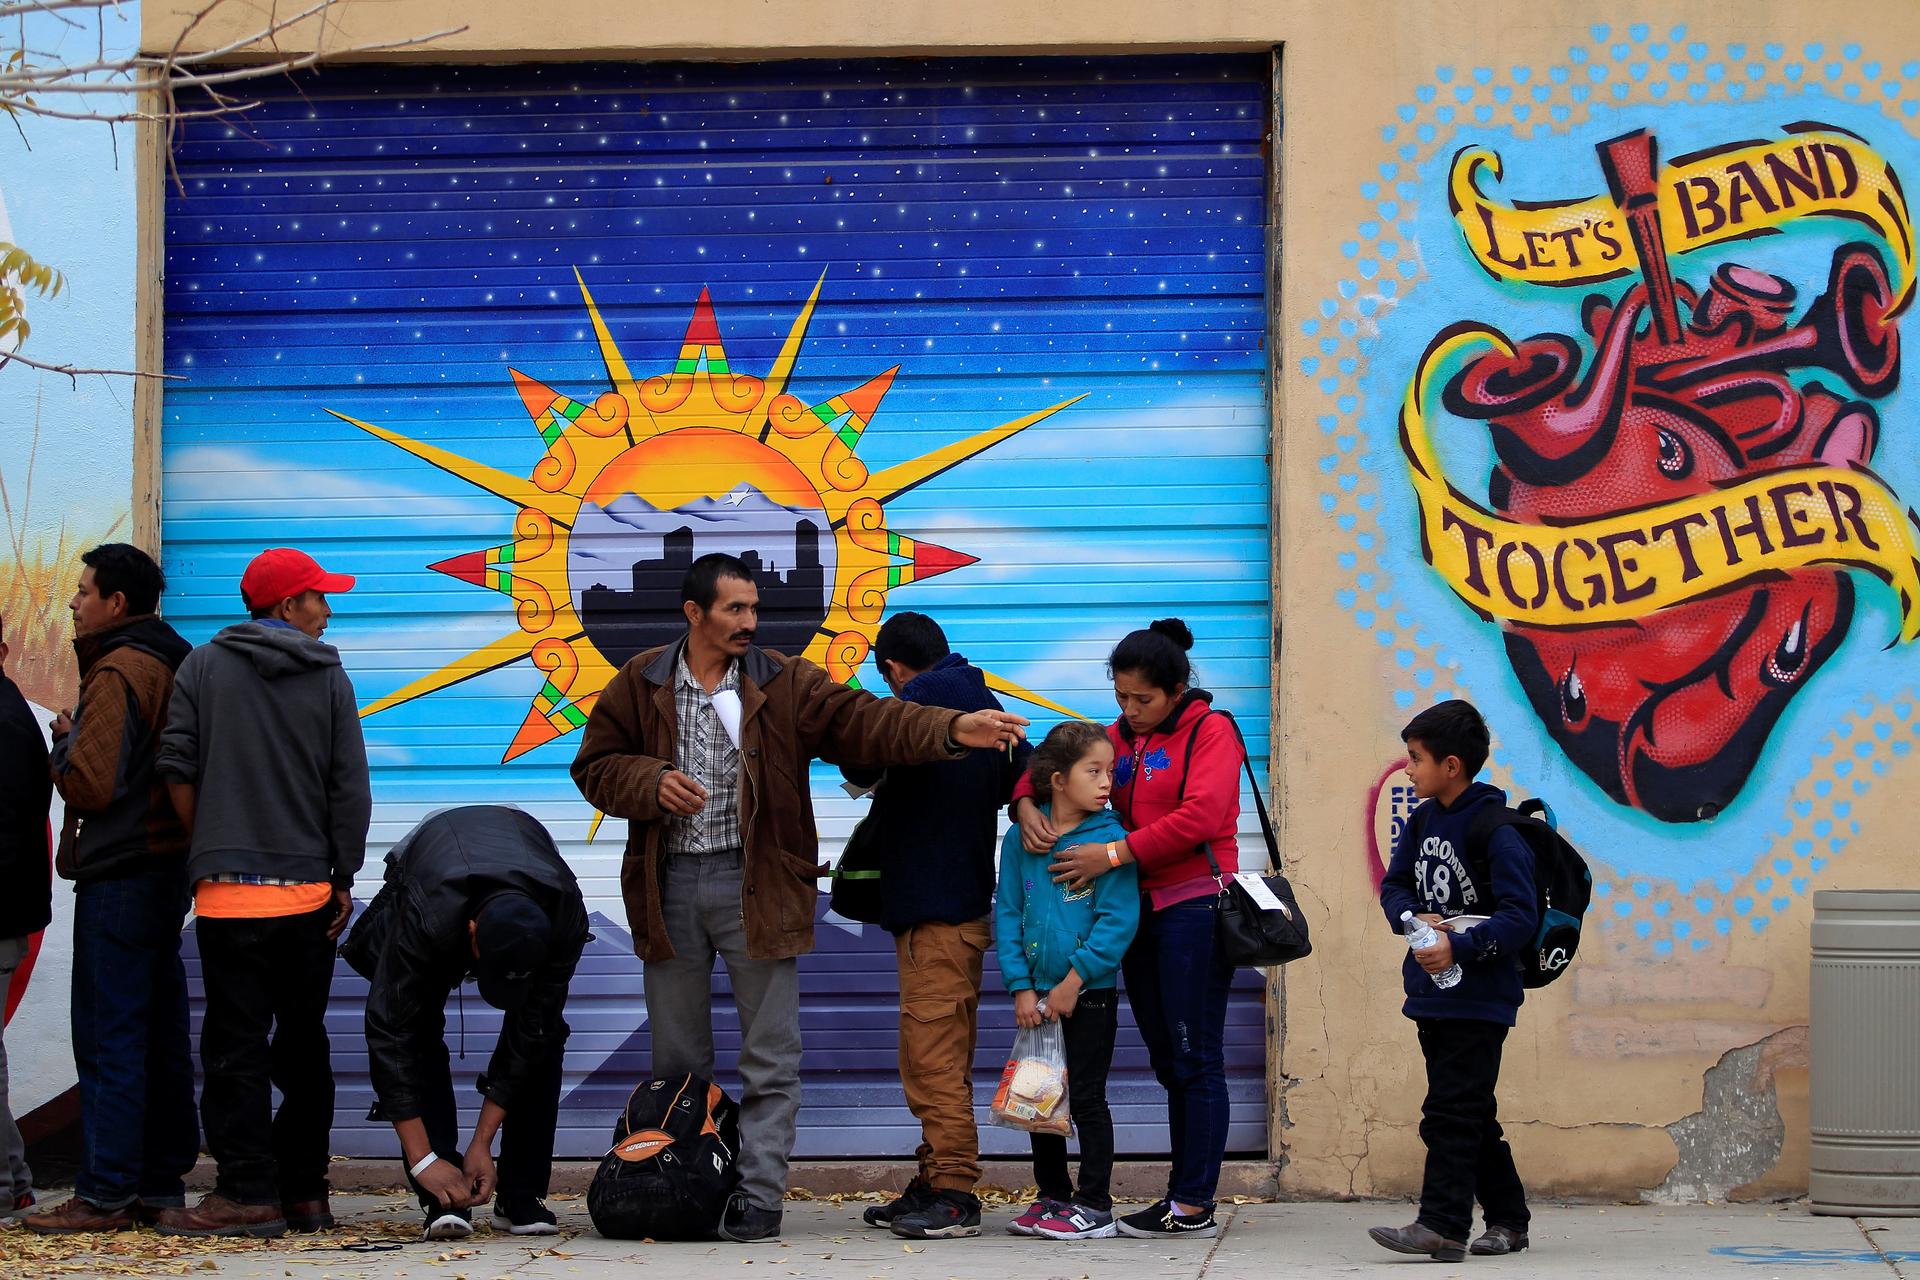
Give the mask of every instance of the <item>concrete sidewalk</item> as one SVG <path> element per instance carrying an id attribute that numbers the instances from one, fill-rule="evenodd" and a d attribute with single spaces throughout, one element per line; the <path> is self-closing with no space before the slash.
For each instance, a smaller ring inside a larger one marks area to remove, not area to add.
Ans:
<path id="1" fill-rule="evenodd" d="M 1025 1240 L 1004 1234 L 1013 1209 L 993 1208 L 978 1239 L 912 1244 L 859 1224 L 862 1202 L 791 1202 L 781 1242 L 756 1246 L 610 1241 L 592 1234 L 579 1198 L 555 1199 L 565 1234 L 551 1239 L 518 1239 L 483 1231 L 459 1245 L 418 1241 L 419 1213 L 403 1196 L 335 1196 L 341 1228 L 332 1234 L 272 1241 L 175 1241 L 148 1233 L 44 1241 L 17 1230 L 0 1233 L 0 1274 L 14 1280 L 83 1276 L 182 1276 L 266 1280 L 566 1280 L 571 1277 L 656 1275 L 699 1280 L 802 1277 L 826 1280 L 1090 1280 L 1101 1277 L 1241 1280 L 1381 1274 L 1410 1265 L 1422 1277 L 1466 1274 L 1622 1280 L 1659 1276 L 1824 1276 L 1920 1280 L 1920 1219 L 1862 1220 L 1814 1217 L 1798 1205 L 1692 1207 L 1546 1206 L 1536 1210 L 1532 1250 L 1514 1259 L 1478 1259 L 1443 1267 L 1386 1253 L 1366 1238 L 1365 1227 L 1410 1221 L 1411 1207 L 1394 1203 L 1262 1203 L 1222 1206 L 1226 1229 L 1217 1240 L 1169 1244 L 1121 1239 L 1072 1244 Z"/>

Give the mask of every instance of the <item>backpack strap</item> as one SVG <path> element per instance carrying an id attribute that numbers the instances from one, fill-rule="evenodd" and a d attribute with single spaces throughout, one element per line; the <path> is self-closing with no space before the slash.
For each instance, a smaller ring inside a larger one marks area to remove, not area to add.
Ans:
<path id="1" fill-rule="evenodd" d="M 1494 834 L 1503 827 L 1515 825 L 1523 815 L 1508 806 L 1482 805 L 1476 810 L 1468 826 L 1464 853 L 1478 878 L 1484 878 L 1491 893 L 1491 868 L 1490 845 Z"/>

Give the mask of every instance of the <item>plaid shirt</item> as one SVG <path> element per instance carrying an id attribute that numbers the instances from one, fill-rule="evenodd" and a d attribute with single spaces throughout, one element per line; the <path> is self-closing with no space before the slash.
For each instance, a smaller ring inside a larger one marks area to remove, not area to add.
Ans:
<path id="1" fill-rule="evenodd" d="M 711 696 L 692 675 L 683 651 L 677 664 L 674 692 L 678 731 L 674 753 L 674 767 L 699 783 L 708 793 L 702 812 L 689 817 L 670 816 L 663 832 L 668 855 L 702 855 L 741 848 L 743 840 L 739 807 L 739 753 L 712 704 Z M 739 689 L 739 663 L 731 662 L 714 692 Z"/>

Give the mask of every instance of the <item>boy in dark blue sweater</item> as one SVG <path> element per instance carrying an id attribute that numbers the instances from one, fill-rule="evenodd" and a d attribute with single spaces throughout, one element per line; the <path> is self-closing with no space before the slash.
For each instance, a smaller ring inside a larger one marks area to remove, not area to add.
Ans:
<path id="1" fill-rule="evenodd" d="M 881 856 L 880 924 L 895 936 L 900 982 L 900 1066 L 906 1101 L 922 1127 L 918 1174 L 898 1199 L 866 1209 L 864 1221 L 910 1238 L 937 1239 L 979 1235 L 981 1206 L 973 1190 L 980 1176 L 972 1074 L 984 956 L 992 941 L 992 899 L 996 880 L 999 813 L 1033 749 L 1023 742 L 1011 753 L 976 748 L 961 758 L 873 771 L 841 770 L 856 785 L 880 784 L 866 822 Z M 927 615 L 905 612 L 890 616 L 875 638 L 874 659 L 892 691 L 905 701 L 969 712 L 1000 707 L 980 671 L 952 651 L 940 626 Z"/>
<path id="2" fill-rule="evenodd" d="M 1520 835 L 1508 826 L 1495 827 L 1483 850 L 1468 848 L 1472 819 L 1483 806 L 1505 806 L 1505 793 L 1473 779 L 1489 757 L 1489 732 L 1479 712 L 1466 701 L 1450 700 L 1420 713 L 1406 726 L 1407 778 L 1421 803 L 1407 823 L 1380 888 L 1381 906 L 1395 931 L 1408 910 L 1435 927 L 1437 945 L 1408 953 L 1403 964 L 1406 1016 L 1415 1021 L 1429 1079 L 1420 1134 L 1428 1149 L 1418 1218 L 1406 1228 L 1372 1228 L 1370 1236 L 1387 1249 L 1451 1262 L 1464 1259 L 1476 1197 L 1482 1207 L 1487 1231 L 1470 1246 L 1474 1255 L 1503 1255 L 1527 1248 L 1530 1216 L 1522 1186 L 1497 1117 L 1496 1087 L 1503 1044 L 1524 996 L 1517 960 L 1537 930 L 1533 853 Z M 1457 963 L 1461 977 L 1445 989 L 1434 981 Z"/>

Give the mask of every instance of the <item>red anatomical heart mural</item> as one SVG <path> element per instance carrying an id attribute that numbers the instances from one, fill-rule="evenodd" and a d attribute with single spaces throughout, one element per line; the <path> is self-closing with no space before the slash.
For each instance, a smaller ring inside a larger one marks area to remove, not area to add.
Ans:
<path id="1" fill-rule="evenodd" d="M 1598 147 L 1608 195 L 1566 204 L 1496 204 L 1475 185 L 1489 153 L 1463 153 L 1455 159 L 1454 216 L 1481 265 L 1504 280 L 1555 286 L 1617 281 L 1570 304 L 1566 330 L 1516 339 L 1475 322 L 1450 326 L 1427 348 L 1402 417 L 1402 441 L 1420 504 L 1424 554 L 1458 595 L 1502 627 L 1506 655 L 1538 719 L 1570 759 L 1614 800 L 1671 823 L 1711 819 L 1739 795 L 1783 712 L 1841 645 L 1855 613 L 1855 572 L 1874 574 L 1898 591 L 1908 640 L 1920 600 L 1911 517 L 1871 468 L 1882 430 L 1875 404 L 1895 391 L 1900 375 L 1899 321 L 1912 289 L 1912 241 L 1897 179 L 1855 136 L 1821 126 L 1795 125 L 1774 142 L 1746 142 L 1661 163 L 1651 134 L 1630 133 Z M 1801 218 L 1849 218 L 1881 234 L 1833 248 L 1824 277 L 1800 283 L 1723 256 L 1690 280 L 1674 271 L 1679 254 L 1784 229 Z M 1428 417 L 1457 432 L 1475 423 L 1489 435 L 1495 466 L 1473 493 L 1446 480 Z"/>

